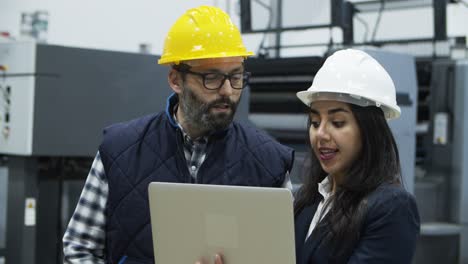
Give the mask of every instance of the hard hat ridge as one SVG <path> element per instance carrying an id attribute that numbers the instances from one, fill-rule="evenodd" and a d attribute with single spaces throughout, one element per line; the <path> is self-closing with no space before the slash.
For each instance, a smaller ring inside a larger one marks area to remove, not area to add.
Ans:
<path id="1" fill-rule="evenodd" d="M 254 53 L 247 50 L 242 40 L 240 32 L 230 19 L 229 15 L 219 8 L 210 6 L 198 6 L 200 7 L 190 9 L 175 22 L 168 33 L 165 41 L 163 54 L 158 62 L 160 64 L 177 64 L 182 61 L 213 58 L 238 57 L 245 57 L 252 56 Z"/>
<path id="2" fill-rule="evenodd" d="M 201 7 L 191 9 L 187 11 L 187 15 L 193 20 L 190 20 L 199 27 L 204 24 L 221 25 L 221 24 L 228 25 L 234 25 L 229 17 L 226 13 L 221 10 L 217 8 L 213 8 L 209 6 L 199 6 Z"/>

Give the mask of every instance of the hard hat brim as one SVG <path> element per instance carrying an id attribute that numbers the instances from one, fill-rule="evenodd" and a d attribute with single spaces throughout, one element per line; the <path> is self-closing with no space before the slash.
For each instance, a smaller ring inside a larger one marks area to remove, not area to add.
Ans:
<path id="1" fill-rule="evenodd" d="M 310 91 L 301 91 L 296 93 L 296 95 L 306 106 L 310 107 L 313 102 L 320 101 L 338 101 L 342 102 L 356 105 L 364 107 L 369 106 L 373 106 L 380 107 L 383 111 L 386 119 L 390 120 L 399 118 L 401 114 L 401 110 L 399 106 L 395 105 L 388 105 L 384 103 L 375 101 L 369 98 L 361 96 L 356 96 L 349 94 L 345 93 L 341 93 L 322 91 L 318 92 Z"/>
<path id="2" fill-rule="evenodd" d="M 225 52 L 217 54 L 210 54 L 203 56 L 196 56 L 180 58 L 181 57 L 162 57 L 158 60 L 158 64 L 163 65 L 178 64 L 183 61 L 188 61 L 192 60 L 205 59 L 225 58 L 234 57 L 242 57 L 246 58 L 254 55 L 255 54 L 251 51 L 246 51 L 248 52 Z"/>

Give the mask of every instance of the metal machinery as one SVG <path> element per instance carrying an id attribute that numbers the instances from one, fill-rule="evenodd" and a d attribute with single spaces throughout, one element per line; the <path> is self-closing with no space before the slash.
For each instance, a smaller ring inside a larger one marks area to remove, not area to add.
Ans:
<path id="1" fill-rule="evenodd" d="M 468 263 L 468 143 L 467 139 L 468 131 L 468 120 L 466 103 L 468 99 L 468 60 L 464 59 L 455 60 L 439 58 L 440 59 L 422 59 L 418 61 L 418 70 L 420 94 L 428 94 L 422 104 L 421 113 L 421 121 L 427 121 L 428 129 L 418 134 L 417 161 L 418 174 L 415 183 L 416 188 L 415 192 L 423 225 L 421 229 L 420 249 L 416 257 L 419 263 Z"/>
<path id="2" fill-rule="evenodd" d="M 162 110 L 171 91 L 167 83 L 167 67 L 157 65 L 157 56 L 141 54 L 96 50 L 37 44 L 32 42 L 0 43 L 0 88 L 1 93 L 0 126 L 0 264 L 62 263 L 62 248 L 61 241 L 65 228 L 74 209 L 100 141 L 102 129 L 109 124 L 127 120 Z M 236 119 L 247 120 L 249 94 L 247 89 L 244 93 Z"/>
<path id="3" fill-rule="evenodd" d="M 0 235 L 5 241 L 0 252 L 6 263 L 59 263 L 61 256 L 61 236 L 76 203 L 93 157 L 96 153 L 103 127 L 112 123 L 129 119 L 161 109 L 169 92 L 160 80 L 165 80 L 165 70 L 156 66 L 156 56 L 82 49 L 48 45 L 41 45 L 31 42 L 0 43 L 0 65 L 7 67 L 2 73 L 0 81 L 2 95 L 0 150 L 2 161 L 0 178 L 8 184 L 2 185 L 2 193 L 8 193 L 0 202 L 6 207 L 6 219 L 2 219 L 5 230 Z"/>

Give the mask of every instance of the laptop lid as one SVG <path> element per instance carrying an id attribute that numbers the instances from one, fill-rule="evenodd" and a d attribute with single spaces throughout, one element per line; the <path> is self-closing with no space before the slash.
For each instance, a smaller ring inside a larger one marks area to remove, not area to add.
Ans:
<path id="1" fill-rule="evenodd" d="M 293 200 L 291 192 L 284 188 L 274 188 L 189 184 L 152 182 L 149 186 L 149 199 L 155 260 L 156 264 L 193 264 L 203 256 L 213 264 L 213 256 L 217 253 L 223 253 L 225 264 L 248 263 L 291 264 L 295 263 L 295 246 L 293 208 Z"/>

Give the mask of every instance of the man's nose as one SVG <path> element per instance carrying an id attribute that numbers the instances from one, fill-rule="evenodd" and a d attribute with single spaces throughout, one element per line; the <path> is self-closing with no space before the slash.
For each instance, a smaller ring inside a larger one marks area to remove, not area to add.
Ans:
<path id="1" fill-rule="evenodd" d="M 231 85 L 230 79 L 229 78 L 225 78 L 222 85 L 218 91 L 219 94 L 224 96 L 228 96 L 232 95 L 233 91 L 233 89 Z"/>

